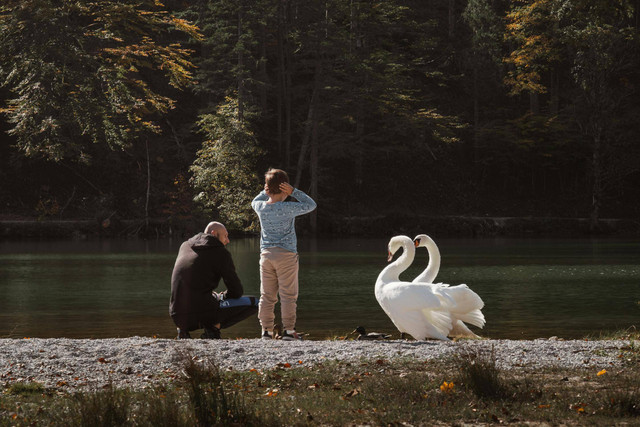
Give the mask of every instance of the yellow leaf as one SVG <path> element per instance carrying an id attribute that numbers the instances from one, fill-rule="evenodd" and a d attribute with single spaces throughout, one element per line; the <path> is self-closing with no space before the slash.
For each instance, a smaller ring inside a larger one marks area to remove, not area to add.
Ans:
<path id="1" fill-rule="evenodd" d="M 443 392 L 448 392 L 446 393 L 453 391 L 454 385 L 454 384 L 455 383 L 451 382 L 444 381 L 442 385 L 440 386 L 440 390 Z"/>
<path id="2" fill-rule="evenodd" d="M 599 376 L 603 375 L 607 373 L 606 369 L 603 369 L 597 373 L 597 376 Z"/>

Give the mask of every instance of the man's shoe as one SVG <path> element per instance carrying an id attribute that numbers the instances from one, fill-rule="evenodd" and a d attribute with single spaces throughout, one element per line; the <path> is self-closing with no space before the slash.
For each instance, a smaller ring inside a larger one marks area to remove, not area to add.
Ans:
<path id="1" fill-rule="evenodd" d="M 282 335 L 281 339 L 287 341 L 302 340 L 302 336 L 298 334 L 295 330 L 285 330 Z"/>
<path id="2" fill-rule="evenodd" d="M 176 339 L 190 339 L 191 337 L 188 331 L 182 330 L 179 328 L 177 328 L 178 337 L 177 335 Z"/>
<path id="3" fill-rule="evenodd" d="M 269 331 L 265 330 L 262 335 L 261 338 L 261 339 L 265 340 L 269 340 L 273 339 L 273 337 L 272 333 L 269 333 Z"/>
<path id="4" fill-rule="evenodd" d="M 201 336 L 202 339 L 221 339 L 221 336 L 220 329 L 219 329 L 215 327 L 211 328 L 204 328 L 204 332 Z"/>

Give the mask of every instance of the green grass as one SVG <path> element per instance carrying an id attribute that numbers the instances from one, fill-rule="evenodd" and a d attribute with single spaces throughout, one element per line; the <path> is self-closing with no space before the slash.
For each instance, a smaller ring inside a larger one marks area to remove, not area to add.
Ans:
<path id="1" fill-rule="evenodd" d="M 45 388 L 42 384 L 35 382 L 19 382 L 13 384 L 9 386 L 5 392 L 11 395 L 26 396 L 36 394 L 36 395 L 41 394 L 45 392 Z"/>
<path id="2" fill-rule="evenodd" d="M 47 389 L 36 383 L 15 383 L 0 395 L 0 425 L 128 426 L 293 425 L 384 425 L 405 423 L 417 425 L 489 423 L 564 425 L 640 425 L 640 371 L 636 360 L 602 371 L 584 368 L 576 369 L 502 370 L 496 365 L 494 353 L 467 353 L 436 361 L 423 361 L 410 358 L 389 360 L 375 359 L 352 362 L 328 362 L 312 365 L 297 364 L 264 371 L 221 371 L 214 362 L 183 355 L 184 378 L 164 386 L 142 391 L 119 389 L 114 385 L 103 390 L 69 394 Z"/>
<path id="3" fill-rule="evenodd" d="M 640 331 L 633 325 L 625 329 L 621 329 L 610 331 L 602 331 L 596 334 L 588 335 L 585 339 L 594 340 L 623 340 L 640 341 Z"/>

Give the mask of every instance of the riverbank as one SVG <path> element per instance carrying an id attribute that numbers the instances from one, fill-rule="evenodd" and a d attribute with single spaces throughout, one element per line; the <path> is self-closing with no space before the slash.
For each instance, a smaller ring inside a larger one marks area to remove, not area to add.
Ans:
<path id="1" fill-rule="evenodd" d="M 334 217 L 320 218 L 318 222 L 318 233 L 325 235 L 358 236 L 369 236 L 378 235 L 381 229 L 390 235 L 415 233 L 415 230 L 437 230 L 438 237 L 490 237 L 495 236 L 514 237 L 543 236 L 564 237 L 604 236 L 615 237 L 640 237 L 640 220 L 632 219 L 600 219 L 594 228 L 588 218 L 526 217 L 436 216 L 391 214 L 362 217 Z M 49 219 L 12 218 L 0 215 L 0 238 L 61 238 L 82 239 L 94 237 L 123 237 L 134 236 L 150 238 L 172 236 L 183 238 L 199 232 L 205 220 L 179 220 L 163 218 L 155 218 L 147 220 L 110 218 L 57 220 Z M 305 229 L 303 221 L 301 227 Z"/>
<path id="2" fill-rule="evenodd" d="M 258 339 L 218 340 L 180 340 L 133 337 L 108 339 L 74 339 L 56 338 L 0 339 L 0 385 L 5 389 L 16 383 L 36 382 L 49 389 L 68 391 L 80 389 L 101 389 L 111 384 L 132 389 L 141 389 L 166 384 L 182 377 L 184 360 L 190 358 L 215 362 L 223 370 L 244 371 L 277 369 L 283 367 L 308 367 L 320 363 L 332 361 L 358 362 L 367 359 L 403 360 L 410 359 L 422 362 L 442 360 L 470 353 L 487 355 L 492 354 L 499 369 L 536 371 L 552 368 L 586 368 L 596 371 L 622 366 L 632 343 L 627 340 L 559 340 L 554 338 L 531 340 L 462 340 L 457 342 L 392 340 L 376 341 L 333 340 L 289 342 L 278 340 L 267 341 Z"/>
<path id="3" fill-rule="evenodd" d="M 480 340 L 452 342 L 380 341 L 328 341 L 196 340 L 182 341 L 147 338 L 88 340 L 46 339 L 0 340 L 0 424 L 19 426 L 43 425 L 88 426 L 156 426 L 231 425 L 468 425 L 472 424 L 557 425 L 640 425 L 639 351 L 633 334 L 621 340 L 576 340 L 540 339 L 532 341 Z"/>

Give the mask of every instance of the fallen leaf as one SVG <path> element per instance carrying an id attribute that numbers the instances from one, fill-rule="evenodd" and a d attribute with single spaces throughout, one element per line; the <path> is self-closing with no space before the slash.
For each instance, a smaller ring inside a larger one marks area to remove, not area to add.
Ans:
<path id="1" fill-rule="evenodd" d="M 585 411 L 584 404 L 574 404 L 576 405 L 572 405 L 571 408 L 572 409 L 579 413 L 585 413 Z"/>
<path id="2" fill-rule="evenodd" d="M 273 389 L 268 389 L 265 395 L 270 397 L 274 397 L 278 395 L 279 389 L 275 388 Z"/>
<path id="3" fill-rule="evenodd" d="M 444 381 L 442 385 L 440 386 L 440 390 L 447 393 L 452 392 L 454 388 L 454 384 L 455 383 L 451 382 Z"/>
<path id="4" fill-rule="evenodd" d="M 357 395 L 361 393 L 360 392 L 359 389 L 354 389 L 343 395 L 343 399 L 347 399 Z"/>
<path id="5" fill-rule="evenodd" d="M 603 369 L 597 373 L 597 376 L 599 376 L 603 375 L 607 373 L 606 369 Z"/>

